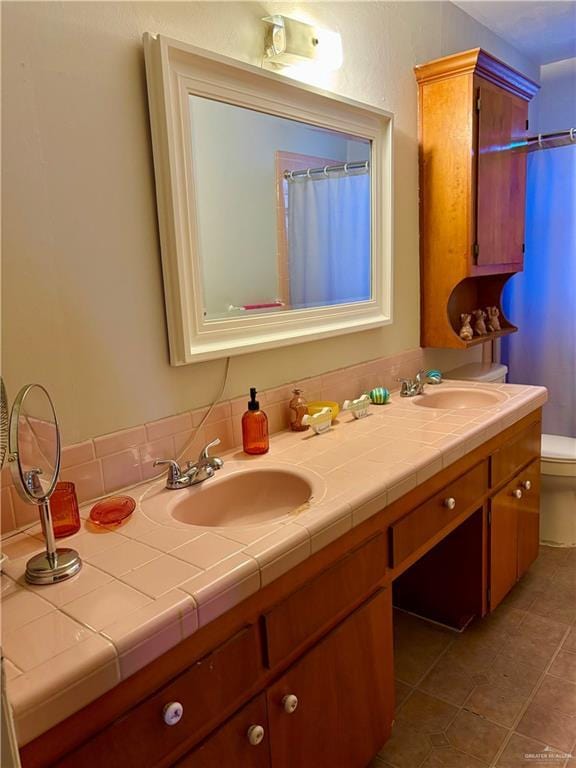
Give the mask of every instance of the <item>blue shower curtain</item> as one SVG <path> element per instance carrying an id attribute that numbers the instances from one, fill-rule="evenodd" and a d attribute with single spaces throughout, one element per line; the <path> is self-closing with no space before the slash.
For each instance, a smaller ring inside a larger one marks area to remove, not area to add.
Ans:
<path id="1" fill-rule="evenodd" d="M 526 250 L 524 271 L 511 279 L 504 292 L 503 305 L 507 315 L 520 331 L 502 341 L 502 359 L 509 367 L 509 382 L 547 386 L 549 393 L 549 403 L 544 407 L 543 428 L 544 433 L 576 437 L 576 146 L 537 151 L 528 156 L 526 224 Z"/>
<path id="2" fill-rule="evenodd" d="M 357 175 L 346 175 L 315 179 L 298 178 L 288 183 L 288 246 L 291 304 L 293 309 L 367 300 L 371 298 L 370 187 L 370 175 L 365 173 Z"/>

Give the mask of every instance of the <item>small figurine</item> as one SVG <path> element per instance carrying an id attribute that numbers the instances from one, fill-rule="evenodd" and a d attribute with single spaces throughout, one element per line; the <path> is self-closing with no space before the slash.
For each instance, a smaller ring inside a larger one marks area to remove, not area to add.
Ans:
<path id="1" fill-rule="evenodd" d="M 297 388 L 292 391 L 294 396 L 289 403 L 289 417 L 290 429 L 293 431 L 306 431 L 310 427 L 302 422 L 303 417 L 307 414 L 307 405 L 306 401 L 302 395 L 302 390 Z"/>
<path id="2" fill-rule="evenodd" d="M 487 325 L 488 331 L 493 332 L 501 330 L 501 326 L 499 318 L 499 309 L 495 306 L 485 308 L 488 316 Z"/>
<path id="3" fill-rule="evenodd" d="M 471 324 L 471 315 L 464 313 L 460 315 L 461 323 L 461 327 L 459 333 L 460 338 L 467 341 L 473 339 L 473 332 Z"/>
<path id="4" fill-rule="evenodd" d="M 368 393 L 370 400 L 373 404 L 383 405 L 390 401 L 390 393 L 388 389 L 383 387 L 377 387 L 373 389 Z"/>
<path id="5" fill-rule="evenodd" d="M 330 430 L 332 419 L 332 412 L 329 407 L 325 407 L 321 410 L 313 415 L 306 414 L 302 419 L 302 424 L 306 426 L 310 426 L 316 434 L 321 434 Z"/>
<path id="6" fill-rule="evenodd" d="M 347 410 L 351 411 L 355 419 L 359 419 L 368 415 L 369 411 L 370 399 L 369 395 L 365 393 L 355 400 L 345 400 L 342 407 L 342 411 Z"/>
<path id="7" fill-rule="evenodd" d="M 487 331 L 485 321 L 486 317 L 486 313 L 481 309 L 473 310 L 474 320 L 474 331 L 477 336 L 487 335 Z"/>

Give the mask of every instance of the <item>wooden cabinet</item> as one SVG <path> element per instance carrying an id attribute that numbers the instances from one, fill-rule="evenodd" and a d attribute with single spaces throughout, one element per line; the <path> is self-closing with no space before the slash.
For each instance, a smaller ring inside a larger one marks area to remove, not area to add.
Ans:
<path id="1" fill-rule="evenodd" d="M 538 88 L 537 84 L 480 49 L 474 49 L 415 67 L 419 94 L 421 292 L 422 296 L 421 345 L 429 347 L 464 348 L 517 330 L 503 314 L 500 299 L 502 288 L 511 275 L 522 269 L 523 254 L 526 159 L 517 146 L 526 138 L 528 103 Z M 498 306 L 503 331 L 465 341 L 459 338 L 460 314 L 488 306 Z"/>
<path id="2" fill-rule="evenodd" d="M 175 768 L 225 768 L 230 765 L 236 768 L 270 768 L 270 751 L 265 694 L 262 694 L 245 706 L 223 726 L 213 734 L 202 744 L 187 755 L 176 764 Z"/>
<path id="3" fill-rule="evenodd" d="M 393 718 L 392 616 L 390 590 L 386 588 L 351 615 L 273 685 L 267 692 L 271 751 L 273 768 L 319 768 L 331 766 L 345 766 L 349 768 L 365 768 L 389 736 Z M 289 697 L 297 697 L 297 707 L 291 712 Z"/>
<path id="4" fill-rule="evenodd" d="M 104 729 L 81 747 L 54 764 L 61 768 L 88 768 L 105 765 L 121 765 L 125 768 L 140 768 L 144 765 L 171 765 L 170 755 L 181 753 L 183 745 L 192 745 L 206 726 L 215 727 L 240 704 L 245 693 L 259 676 L 263 668 L 260 638 L 257 626 L 253 625 L 242 630 L 210 653 L 198 660 L 182 674 Z M 176 702 L 181 708 L 181 718 L 174 724 L 167 723 L 164 716 L 167 706 Z"/>
<path id="5" fill-rule="evenodd" d="M 526 571 L 538 555 L 539 541 L 539 509 L 540 461 L 536 459 L 493 496 L 490 503 L 490 610 L 494 609 Z"/>
<path id="6" fill-rule="evenodd" d="M 451 521 L 471 509 L 477 507 L 488 487 L 488 462 L 482 462 L 464 474 L 454 482 L 444 488 L 430 499 L 390 526 L 390 533 L 392 560 L 392 567 L 397 568 L 406 559 L 449 525 Z"/>
<path id="7" fill-rule="evenodd" d="M 206 768 L 232 765 L 236 768 L 300 768 L 365 767 L 390 735 L 394 704 L 391 593 L 407 609 L 460 628 L 486 613 L 488 588 L 493 609 L 531 564 L 538 552 L 538 518 L 540 414 L 533 412 L 357 525 L 287 573 L 208 624 L 149 665 L 21 749 L 23 768 L 99 768 L 103 765 Z M 182 704 L 182 716 L 174 726 L 166 723 L 165 708 L 171 701 Z M 251 725 L 264 729 L 258 744 L 252 744 L 248 735 Z M 296 709 L 286 701 L 285 696 L 297 696 Z"/>

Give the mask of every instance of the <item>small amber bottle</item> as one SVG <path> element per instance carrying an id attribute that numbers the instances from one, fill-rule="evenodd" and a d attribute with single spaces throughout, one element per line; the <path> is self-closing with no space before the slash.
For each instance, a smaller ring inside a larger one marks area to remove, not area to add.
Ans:
<path id="1" fill-rule="evenodd" d="M 250 388 L 250 400 L 248 403 L 248 409 L 244 414 L 242 418 L 242 426 L 243 448 L 244 452 L 251 455 L 257 455 L 267 453 L 269 449 L 269 442 L 268 419 L 265 413 L 260 410 L 259 402 L 256 399 L 256 388 Z"/>
<path id="2" fill-rule="evenodd" d="M 293 392 L 294 397 L 289 401 L 289 415 L 290 429 L 293 431 L 305 431 L 309 429 L 309 425 L 302 423 L 302 419 L 307 413 L 307 403 L 302 394 L 302 390 L 298 389 L 294 389 Z"/>

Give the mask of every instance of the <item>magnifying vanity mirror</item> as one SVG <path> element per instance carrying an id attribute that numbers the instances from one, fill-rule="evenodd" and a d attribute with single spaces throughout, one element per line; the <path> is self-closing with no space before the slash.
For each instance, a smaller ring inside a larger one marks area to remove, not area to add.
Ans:
<path id="1" fill-rule="evenodd" d="M 35 584 L 50 584 L 70 578 L 81 569 L 81 561 L 77 552 L 69 548 L 56 548 L 49 501 L 57 482 L 60 467 L 61 445 L 59 428 L 53 404 L 47 391 L 41 385 L 32 384 L 22 388 L 18 394 L 11 411 L 9 427 L 9 460 L 16 489 L 23 500 L 39 507 L 41 523 L 46 542 L 46 552 L 34 556 L 27 564 L 25 577 L 28 582 Z"/>
<path id="2" fill-rule="evenodd" d="M 165 292 L 171 359 L 175 365 L 301 342 L 378 326 L 391 321 L 391 274 L 392 212 L 391 188 L 392 116 L 387 112 L 316 89 L 277 74 L 158 36 L 144 35 Z"/>

